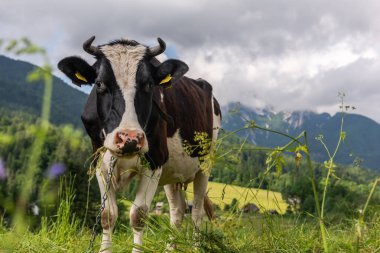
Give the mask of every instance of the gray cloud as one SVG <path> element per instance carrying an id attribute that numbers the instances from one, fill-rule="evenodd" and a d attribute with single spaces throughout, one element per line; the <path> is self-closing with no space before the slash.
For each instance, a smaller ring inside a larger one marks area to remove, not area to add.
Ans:
<path id="1" fill-rule="evenodd" d="M 379 106 L 380 56 L 380 17 L 377 12 L 380 8 L 380 2 L 374 0 L 366 1 L 343 0 L 327 1 L 307 1 L 303 0 L 281 1 L 268 0 L 216 1 L 153 1 L 123 1 L 119 0 L 101 1 L 62 1 L 25 0 L 2 2 L 0 20 L 1 29 L 0 37 L 7 38 L 27 36 L 37 43 L 47 48 L 53 62 L 57 62 L 60 58 L 74 54 L 80 55 L 91 61 L 91 57 L 85 55 L 81 48 L 82 42 L 92 35 L 97 35 L 96 43 L 104 43 L 110 40 L 126 36 L 147 44 L 154 44 L 156 37 L 161 36 L 171 48 L 175 49 L 179 57 L 188 63 L 191 69 L 189 76 L 205 78 L 213 84 L 215 92 L 222 104 L 232 101 L 240 101 L 254 108 L 272 104 L 277 110 L 297 110 L 307 109 L 333 112 L 337 110 L 337 92 L 342 91 L 347 93 L 347 102 L 358 106 L 358 112 L 371 117 L 380 122 L 380 116 L 375 109 Z M 38 63 L 37 59 L 27 59 Z"/>

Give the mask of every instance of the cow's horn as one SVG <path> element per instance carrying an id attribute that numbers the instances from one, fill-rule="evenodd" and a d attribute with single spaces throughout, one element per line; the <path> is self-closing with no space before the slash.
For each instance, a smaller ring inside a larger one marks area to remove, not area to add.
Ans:
<path id="1" fill-rule="evenodd" d="M 101 54 L 101 53 L 100 49 L 96 47 L 91 45 L 94 40 L 95 40 L 95 36 L 93 36 L 91 37 L 83 43 L 83 49 L 88 53 L 95 56 Z"/>
<path id="2" fill-rule="evenodd" d="M 166 44 L 161 38 L 157 38 L 157 40 L 159 44 L 159 45 L 152 47 L 151 46 L 148 50 L 149 55 L 151 55 L 153 57 L 158 55 L 164 52 L 166 48 Z"/>

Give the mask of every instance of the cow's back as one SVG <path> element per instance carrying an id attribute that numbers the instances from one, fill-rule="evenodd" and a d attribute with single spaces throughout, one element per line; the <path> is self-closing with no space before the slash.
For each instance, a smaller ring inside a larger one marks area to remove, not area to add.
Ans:
<path id="1" fill-rule="evenodd" d="M 181 138 L 192 145 L 196 144 L 194 141 L 194 132 L 205 133 L 210 137 L 212 136 L 213 123 L 212 88 L 210 84 L 201 79 L 195 80 L 185 77 L 180 80 L 171 88 L 164 90 L 164 100 L 167 113 L 173 118 L 174 124 L 168 124 L 168 137 L 173 137 L 178 130 Z M 197 151 L 191 156 L 198 156 Z"/>
<path id="2" fill-rule="evenodd" d="M 172 87 L 164 90 L 164 101 L 166 113 L 173 118 L 173 124 L 167 124 L 167 143 L 169 154 L 169 158 L 167 162 L 164 166 L 163 174 L 159 184 L 175 183 L 179 182 L 184 183 L 192 182 L 197 171 L 199 171 L 199 158 L 205 155 L 208 151 L 195 140 L 196 135 L 203 136 L 209 139 L 216 139 L 215 126 L 220 128 L 220 110 L 219 105 L 212 95 L 212 86 L 206 81 L 202 79 L 195 80 L 184 77 Z"/>

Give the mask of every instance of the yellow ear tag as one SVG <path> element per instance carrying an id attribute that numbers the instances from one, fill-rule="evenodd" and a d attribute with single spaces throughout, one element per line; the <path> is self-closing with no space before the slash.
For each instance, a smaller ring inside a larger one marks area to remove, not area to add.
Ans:
<path id="1" fill-rule="evenodd" d="M 170 74 L 169 74 L 159 83 L 162 84 L 169 82 L 172 78 Z"/>
<path id="2" fill-rule="evenodd" d="M 75 75 L 79 80 L 86 82 L 88 82 L 87 79 L 78 72 L 76 72 Z"/>

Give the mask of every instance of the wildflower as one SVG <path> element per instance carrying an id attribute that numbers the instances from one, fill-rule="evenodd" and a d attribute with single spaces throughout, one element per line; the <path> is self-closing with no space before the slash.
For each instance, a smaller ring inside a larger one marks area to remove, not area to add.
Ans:
<path id="1" fill-rule="evenodd" d="M 50 179 L 54 179 L 58 177 L 63 174 L 66 170 L 66 166 L 64 164 L 60 163 L 55 163 L 48 169 L 47 176 Z"/>
<path id="2" fill-rule="evenodd" d="M 29 204 L 29 206 L 31 211 L 34 216 L 38 216 L 39 214 L 40 207 L 39 209 L 39 207 L 36 203 L 33 203 Z"/>
<path id="3" fill-rule="evenodd" d="M 295 155 L 296 166 L 299 167 L 302 159 L 302 154 L 301 153 L 297 151 Z"/>
<path id="4" fill-rule="evenodd" d="M 7 175 L 4 162 L 0 159 L 0 180 L 2 180 L 6 179 Z"/>

